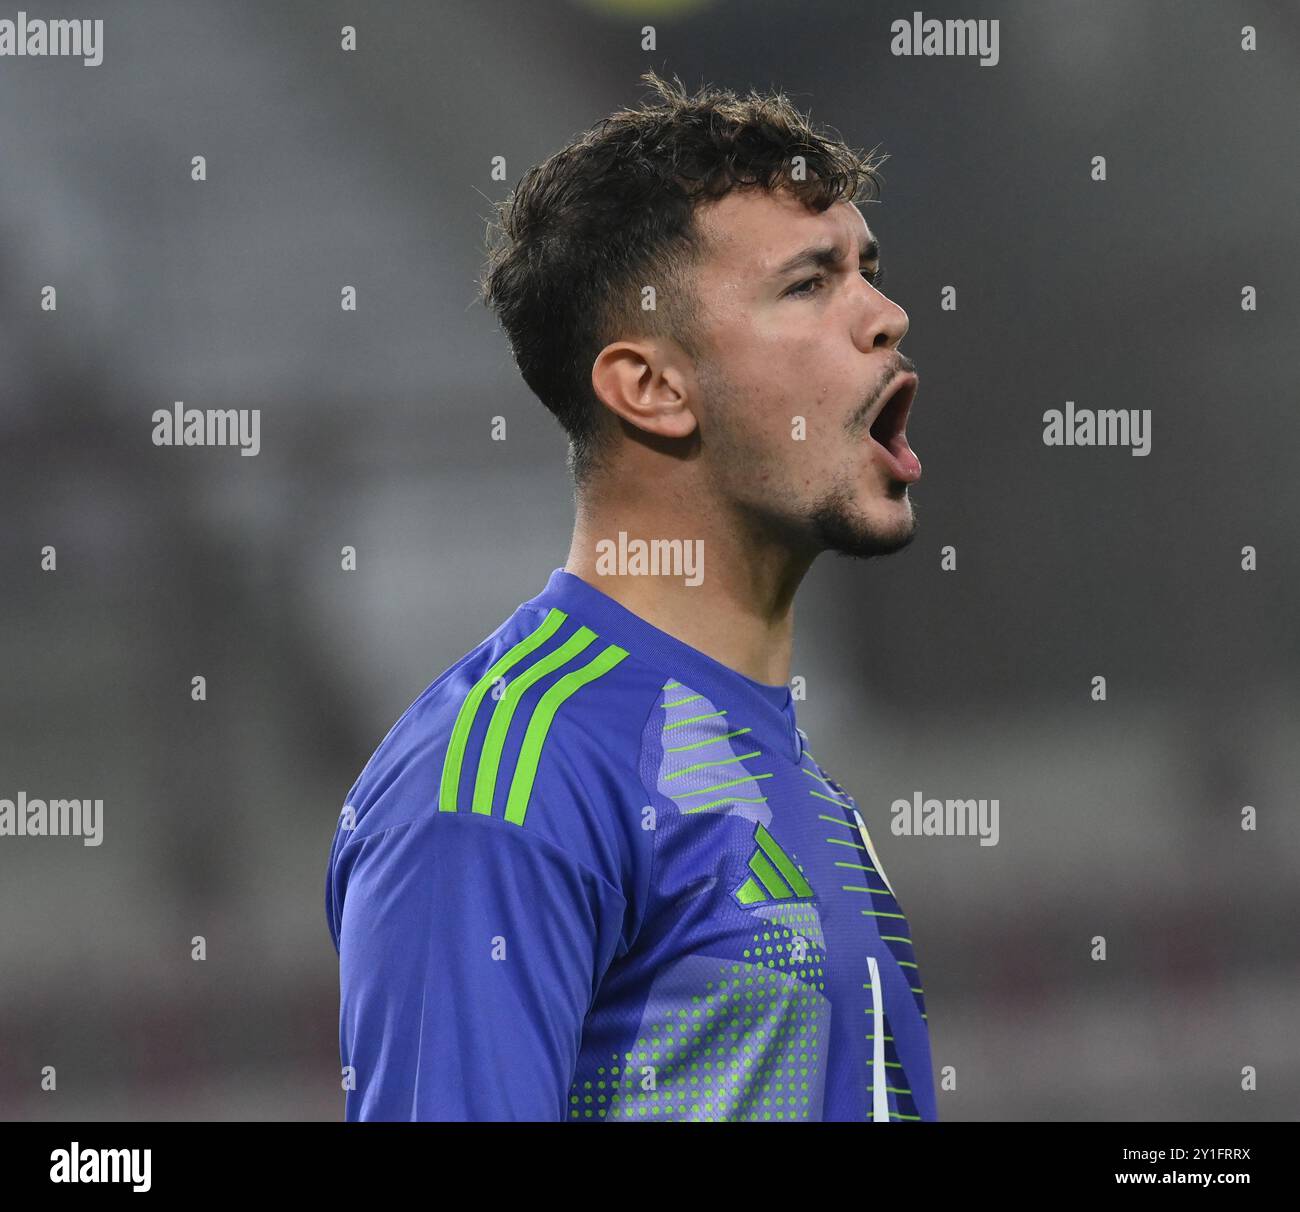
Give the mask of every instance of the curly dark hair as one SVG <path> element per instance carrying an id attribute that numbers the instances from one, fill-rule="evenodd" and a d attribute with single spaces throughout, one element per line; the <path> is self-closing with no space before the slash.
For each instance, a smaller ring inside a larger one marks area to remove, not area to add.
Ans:
<path id="1" fill-rule="evenodd" d="M 699 313 L 689 271 L 707 250 L 693 221 L 696 204 L 719 199 L 736 188 L 787 189 L 818 213 L 838 201 L 866 202 L 877 198 L 884 155 L 856 152 L 831 132 L 814 127 L 781 92 L 743 96 L 708 86 L 689 97 L 678 78 L 672 85 L 651 70 L 641 77 L 657 96 L 639 108 L 618 111 L 527 172 L 488 224 L 488 259 L 480 281 L 481 293 L 503 328 L 524 381 L 561 423 L 570 440 L 569 467 L 579 487 L 589 478 L 615 429 L 591 386 L 592 364 L 609 342 L 630 337 L 671 337 L 693 357 L 699 354 L 694 332 Z M 655 309 L 642 308 L 643 288 L 654 285 Z"/>

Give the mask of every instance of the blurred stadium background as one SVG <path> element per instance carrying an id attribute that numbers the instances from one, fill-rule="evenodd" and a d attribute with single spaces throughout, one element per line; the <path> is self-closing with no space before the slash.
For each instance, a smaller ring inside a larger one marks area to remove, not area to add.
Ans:
<path id="1" fill-rule="evenodd" d="M 917 542 L 886 562 L 819 561 L 801 595 L 794 671 L 808 680 L 799 718 L 820 760 L 861 802 L 917 938 L 937 1068 L 955 1066 L 958 1089 L 939 1094 L 943 1119 L 1292 1119 L 1300 1102 L 1300 822 L 1296 296 L 1300 12 L 1293 3 L 975 3 L 925 15 L 1001 19 L 1000 62 L 890 56 L 889 23 L 917 7 L 848 0 L 789 3 L 84 3 L 64 0 L 43 16 L 104 18 L 103 65 L 35 58 L 0 61 L 0 495 L 7 523 L 0 532 L 0 793 L 103 798 L 105 842 L 0 838 L 0 1116 L 54 1119 L 340 1118 L 336 964 L 322 912 L 325 856 L 345 793 L 389 725 L 429 681 L 542 585 L 567 552 L 570 511 L 561 433 L 519 380 L 491 317 L 473 301 L 485 216 L 525 168 L 615 108 L 637 102 L 645 68 L 738 88 L 777 86 L 856 145 L 888 151 L 882 203 L 867 213 L 885 248 L 886 292 L 907 308 L 922 387 L 908 432 L 924 463 Z M 1153 453 L 1043 447 L 1040 414 L 1068 399 L 1083 407 L 1152 408 Z M 262 453 L 153 447 L 151 413 L 173 403 L 262 409 Z M 1000 799 L 1000 844 L 890 836 L 889 803 L 922 794 Z M 1092 675 L 1108 676 L 1109 702 L 1089 701 Z M 509 441 L 487 440 L 494 413 L 508 417 Z M 340 311 L 341 285 L 358 286 L 359 311 Z M 359 50 L 339 52 L 342 25 L 358 27 Z M 358 547 L 358 572 L 339 571 L 342 545 Z M 1241 25 L 1258 26 L 1260 49 L 1240 50 Z M 190 157 L 207 157 L 209 181 L 190 182 Z M 1258 547 L 1259 572 L 1239 570 L 1244 544 Z M 959 287 L 959 310 L 939 310 L 943 285 Z M 1240 1092 L 1242 1066 L 1257 1066 L 1258 1092 Z M 1240 830 L 1244 804 L 1259 809 L 1259 832 Z M 39 570 L 43 545 L 57 546 L 58 572 Z M 58 312 L 39 309 L 44 285 L 58 286 Z M 194 675 L 208 678 L 208 702 L 190 702 Z M 1096 934 L 1109 939 L 1107 963 L 1088 958 Z M 1259 311 L 1240 310 L 1244 284 L 1258 288 Z M 958 571 L 938 569 L 945 544 L 958 548 Z M 1096 154 L 1108 156 L 1108 181 L 1088 178 Z M 57 1093 L 39 1088 L 44 1065 L 57 1066 Z"/>

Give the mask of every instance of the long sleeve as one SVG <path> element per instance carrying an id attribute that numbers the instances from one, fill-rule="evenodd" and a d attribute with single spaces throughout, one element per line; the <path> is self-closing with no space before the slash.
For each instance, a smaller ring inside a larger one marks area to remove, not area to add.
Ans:
<path id="1" fill-rule="evenodd" d="M 338 846 L 329 893 L 340 959 L 340 1050 L 356 1087 L 347 1093 L 348 1120 L 562 1120 L 580 1045 L 583 1022 L 603 973 L 616 954 L 626 906 L 619 891 L 547 838 L 491 815 L 437 812 Z"/>

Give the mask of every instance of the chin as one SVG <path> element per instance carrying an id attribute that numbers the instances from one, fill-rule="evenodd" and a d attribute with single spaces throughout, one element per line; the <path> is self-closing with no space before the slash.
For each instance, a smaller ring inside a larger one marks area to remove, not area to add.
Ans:
<path id="1" fill-rule="evenodd" d="M 915 509 L 907 491 L 907 485 L 900 482 L 891 485 L 888 497 L 861 507 L 839 495 L 828 497 L 815 510 L 812 520 L 821 548 L 856 558 L 868 558 L 899 551 L 912 542 L 916 532 Z"/>

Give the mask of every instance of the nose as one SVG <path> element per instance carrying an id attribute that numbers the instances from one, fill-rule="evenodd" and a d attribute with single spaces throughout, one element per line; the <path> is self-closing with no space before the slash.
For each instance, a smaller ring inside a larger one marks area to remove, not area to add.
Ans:
<path id="1" fill-rule="evenodd" d="M 864 282 L 865 294 L 855 327 L 854 338 L 857 345 L 865 353 L 877 348 L 897 348 L 909 329 L 909 319 L 906 312 L 897 304 L 868 283 Z"/>

